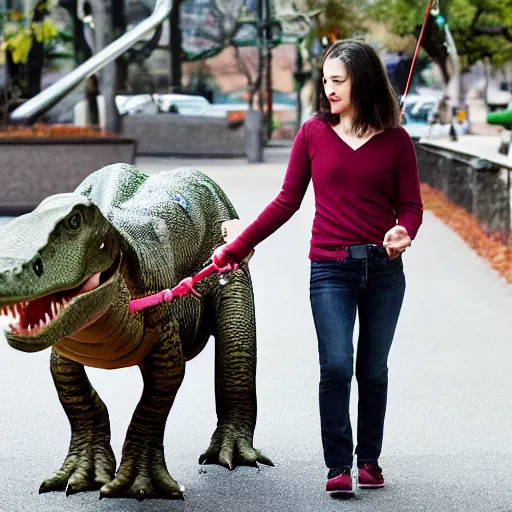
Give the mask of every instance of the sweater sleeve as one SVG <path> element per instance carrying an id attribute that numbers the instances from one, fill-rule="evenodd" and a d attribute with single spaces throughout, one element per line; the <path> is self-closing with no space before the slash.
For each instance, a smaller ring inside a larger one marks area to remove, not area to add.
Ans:
<path id="1" fill-rule="evenodd" d="M 401 153 L 399 160 L 396 175 L 397 223 L 406 229 L 411 240 L 415 238 L 422 223 L 423 213 L 423 207 L 420 189 L 420 184 L 417 161 L 413 143 L 407 132 L 401 128 L 402 135 L 398 143 Z"/>
<path id="2" fill-rule="evenodd" d="M 280 191 L 276 198 L 270 203 L 265 208 L 252 223 L 248 225 L 242 233 L 232 242 L 227 247 L 227 251 L 239 260 L 245 258 L 255 246 L 264 240 L 289 220 L 300 207 L 311 178 L 311 167 L 308 146 L 305 132 L 306 126 L 302 125 L 294 141 L 283 183 Z"/>

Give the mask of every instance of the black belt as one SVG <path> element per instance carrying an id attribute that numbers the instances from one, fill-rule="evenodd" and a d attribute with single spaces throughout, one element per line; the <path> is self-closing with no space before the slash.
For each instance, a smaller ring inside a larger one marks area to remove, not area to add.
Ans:
<path id="1" fill-rule="evenodd" d="M 358 260 L 365 260 L 371 257 L 379 256 L 383 256 L 387 253 L 384 248 L 378 245 L 374 244 L 361 244 L 359 245 L 353 245 L 347 247 L 347 259 Z"/>

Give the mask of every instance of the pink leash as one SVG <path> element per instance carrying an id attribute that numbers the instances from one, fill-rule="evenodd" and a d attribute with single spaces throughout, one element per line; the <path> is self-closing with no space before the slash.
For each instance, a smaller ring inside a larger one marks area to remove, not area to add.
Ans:
<path id="1" fill-rule="evenodd" d="M 183 279 L 178 285 L 171 289 L 166 289 L 154 294 L 141 298 L 130 300 L 129 307 L 130 313 L 132 314 L 140 310 L 168 302 L 177 297 L 181 297 L 192 294 L 200 298 L 200 295 L 193 287 L 197 282 L 210 275 L 216 272 L 223 273 L 238 269 L 238 264 L 229 264 L 225 267 L 218 267 L 216 264 L 212 263 L 206 267 L 194 276 Z"/>

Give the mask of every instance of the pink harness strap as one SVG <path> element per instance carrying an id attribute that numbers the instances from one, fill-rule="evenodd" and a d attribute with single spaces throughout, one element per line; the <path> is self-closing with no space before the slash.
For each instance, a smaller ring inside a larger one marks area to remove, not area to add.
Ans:
<path id="1" fill-rule="evenodd" d="M 144 297 L 130 300 L 129 307 L 130 314 L 132 314 L 140 310 L 161 304 L 165 302 L 169 302 L 176 297 L 182 297 L 191 293 L 200 298 L 200 294 L 192 287 L 199 281 L 215 272 L 224 273 L 237 269 L 238 265 L 229 264 L 225 267 L 221 268 L 212 263 L 206 267 L 194 276 L 183 279 L 178 285 L 171 289 L 166 289 L 154 294 Z"/>

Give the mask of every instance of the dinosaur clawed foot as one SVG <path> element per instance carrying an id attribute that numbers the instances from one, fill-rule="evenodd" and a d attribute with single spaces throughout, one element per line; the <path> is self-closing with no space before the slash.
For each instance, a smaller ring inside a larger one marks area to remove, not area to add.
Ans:
<path id="1" fill-rule="evenodd" d="M 39 493 L 43 493 L 55 491 L 66 491 L 66 496 L 85 491 L 97 490 L 114 478 L 116 464 L 115 457 L 108 442 L 92 445 L 79 449 L 71 447 L 68 455 L 61 468 L 41 484 Z"/>
<path id="2" fill-rule="evenodd" d="M 105 498 L 134 498 L 139 500 L 150 499 L 175 499 L 184 500 L 183 494 L 177 482 L 170 476 L 164 463 L 158 463 L 150 458 L 143 457 L 139 458 L 134 457 L 130 459 L 123 460 L 116 476 L 112 481 L 101 487 L 100 492 L 100 499 Z M 140 460 L 148 460 L 153 461 L 146 464 Z"/>
<path id="3" fill-rule="evenodd" d="M 258 463 L 270 466 L 274 466 L 273 462 L 259 451 L 252 446 L 252 436 L 237 433 L 235 429 L 231 426 L 226 425 L 218 427 L 212 437 L 211 443 L 208 449 L 199 457 L 199 464 L 219 464 L 226 467 L 231 470 L 238 466 L 247 466 L 258 467 Z"/>

